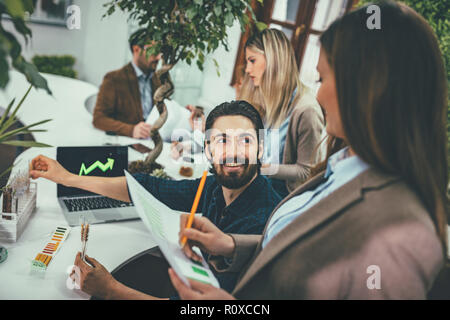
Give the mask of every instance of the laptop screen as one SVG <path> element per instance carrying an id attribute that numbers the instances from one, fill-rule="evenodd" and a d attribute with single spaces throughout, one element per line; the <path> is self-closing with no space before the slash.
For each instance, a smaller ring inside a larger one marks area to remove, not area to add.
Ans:
<path id="1" fill-rule="evenodd" d="M 93 147 L 57 147 L 57 161 L 68 171 L 77 175 L 84 176 L 90 176 L 113 177 L 124 176 L 124 171 L 128 166 L 128 146 L 97 146 Z M 57 189 L 57 197 L 74 196 L 95 195 L 82 189 L 68 187 L 58 184 Z"/>

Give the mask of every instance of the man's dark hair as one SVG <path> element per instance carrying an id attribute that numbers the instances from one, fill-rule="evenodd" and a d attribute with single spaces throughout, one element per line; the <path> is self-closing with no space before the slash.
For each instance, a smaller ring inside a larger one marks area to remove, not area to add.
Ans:
<path id="1" fill-rule="evenodd" d="M 144 29 L 138 29 L 138 30 L 131 34 L 131 35 L 129 38 L 129 46 L 132 53 L 133 53 L 133 46 L 137 45 L 142 48 L 142 42 L 146 37 L 145 32 L 147 31 Z"/>
<path id="2" fill-rule="evenodd" d="M 260 141 L 259 132 L 264 129 L 264 125 L 262 121 L 261 117 L 259 113 L 251 104 L 247 102 L 242 100 L 237 101 L 225 102 L 219 105 L 212 110 L 209 114 L 206 120 L 205 127 L 205 131 L 207 135 L 205 140 L 209 141 L 208 130 L 211 129 L 214 123 L 219 117 L 226 116 L 243 116 L 249 119 L 252 123 L 256 132 L 259 145 Z"/>

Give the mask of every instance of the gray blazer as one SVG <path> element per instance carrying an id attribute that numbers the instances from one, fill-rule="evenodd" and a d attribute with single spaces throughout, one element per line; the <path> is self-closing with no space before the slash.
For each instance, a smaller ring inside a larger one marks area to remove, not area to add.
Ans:
<path id="1" fill-rule="evenodd" d="M 231 235 L 235 241 L 236 247 L 231 264 L 226 264 L 224 260 L 218 257 L 210 261 L 218 271 L 236 271 L 241 272 L 239 280 L 233 292 L 234 297 L 241 299 L 424 299 L 433 282 L 443 265 L 443 250 L 432 221 L 418 196 L 399 178 L 386 175 L 370 168 L 334 192 L 298 217 L 277 235 L 262 250 L 261 243 L 262 235 Z M 323 173 L 298 188 L 279 204 L 275 211 L 289 199 L 309 189 L 316 187 L 323 179 Z M 375 278 L 379 278 L 379 290 Z"/>

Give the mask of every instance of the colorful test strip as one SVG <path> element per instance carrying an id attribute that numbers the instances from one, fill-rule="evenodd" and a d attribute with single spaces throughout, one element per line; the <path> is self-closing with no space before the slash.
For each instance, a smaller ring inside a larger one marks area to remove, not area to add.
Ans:
<path id="1" fill-rule="evenodd" d="M 51 241 L 47 243 L 42 252 L 38 253 L 34 260 L 32 262 L 32 267 L 34 268 L 46 270 L 50 262 L 60 247 L 61 243 L 65 240 L 70 232 L 71 228 L 69 227 L 57 227 L 55 231 L 51 234 Z"/>

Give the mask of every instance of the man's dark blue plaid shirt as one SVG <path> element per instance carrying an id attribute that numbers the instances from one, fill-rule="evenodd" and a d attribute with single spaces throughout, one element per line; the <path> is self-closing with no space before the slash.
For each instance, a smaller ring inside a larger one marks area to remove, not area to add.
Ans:
<path id="1" fill-rule="evenodd" d="M 226 206 L 221 186 L 217 182 L 214 176 L 208 176 L 200 200 L 197 211 L 214 223 L 223 233 L 247 234 L 262 234 L 267 221 L 272 211 L 281 200 L 281 198 L 273 189 L 270 181 L 266 177 L 258 175 L 248 187 L 228 206 Z M 179 180 L 177 181 L 165 180 L 147 175 L 148 174 L 133 174 L 137 181 L 154 196 L 170 208 L 179 211 L 190 212 L 200 181 L 200 179 L 192 180 Z M 236 283 L 238 274 L 221 274 L 215 273 L 222 288 L 231 292 Z"/>

